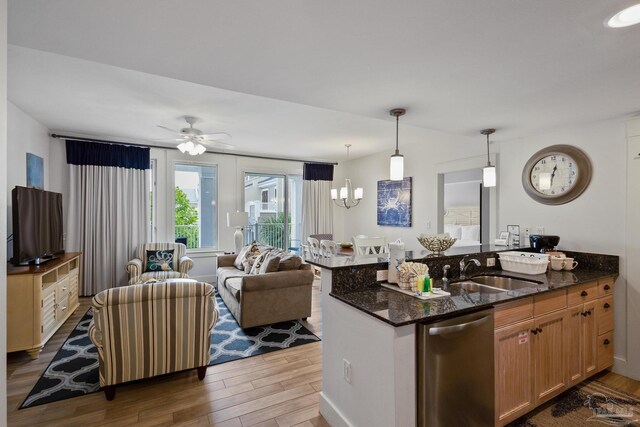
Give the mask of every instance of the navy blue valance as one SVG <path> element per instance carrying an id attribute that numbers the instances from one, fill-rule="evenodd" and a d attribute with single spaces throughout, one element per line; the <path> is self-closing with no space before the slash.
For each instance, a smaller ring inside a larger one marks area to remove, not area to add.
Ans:
<path id="1" fill-rule="evenodd" d="M 150 169 L 150 148 L 124 145 L 81 141 L 73 140 L 66 140 L 67 163 L 78 165 L 89 165 L 113 167 L 119 167 L 131 169 Z"/>
<path id="2" fill-rule="evenodd" d="M 333 181 L 333 176 L 334 166 L 331 164 L 304 163 L 303 172 L 303 180 L 328 181 Z"/>

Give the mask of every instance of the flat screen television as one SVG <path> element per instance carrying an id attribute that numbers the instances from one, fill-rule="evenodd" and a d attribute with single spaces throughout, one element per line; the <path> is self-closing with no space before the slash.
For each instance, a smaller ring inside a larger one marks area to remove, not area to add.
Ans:
<path id="1" fill-rule="evenodd" d="M 17 186 L 12 191 L 13 255 L 11 262 L 16 265 L 40 264 L 64 254 L 63 241 L 63 221 L 62 194 L 31 188 Z"/>

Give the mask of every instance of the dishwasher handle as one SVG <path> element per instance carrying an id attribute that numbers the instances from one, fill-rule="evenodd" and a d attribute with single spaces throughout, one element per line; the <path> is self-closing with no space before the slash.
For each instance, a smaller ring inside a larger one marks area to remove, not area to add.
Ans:
<path id="1" fill-rule="evenodd" d="M 470 322 L 449 326 L 437 327 L 433 327 L 429 328 L 429 335 L 433 336 L 459 332 L 479 326 L 487 321 L 487 319 L 491 318 L 491 314 Z"/>

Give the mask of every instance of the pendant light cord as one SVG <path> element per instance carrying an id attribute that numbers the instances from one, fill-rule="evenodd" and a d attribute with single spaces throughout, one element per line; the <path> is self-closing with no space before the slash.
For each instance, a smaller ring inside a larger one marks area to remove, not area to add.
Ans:
<path id="1" fill-rule="evenodd" d="M 489 166 L 491 165 L 490 161 L 489 144 L 489 134 L 486 135 L 487 149 L 487 165 Z"/>
<path id="2" fill-rule="evenodd" d="M 395 155 L 398 155 L 399 153 L 399 148 L 398 144 L 399 138 L 399 115 L 396 115 L 396 144 Z"/>

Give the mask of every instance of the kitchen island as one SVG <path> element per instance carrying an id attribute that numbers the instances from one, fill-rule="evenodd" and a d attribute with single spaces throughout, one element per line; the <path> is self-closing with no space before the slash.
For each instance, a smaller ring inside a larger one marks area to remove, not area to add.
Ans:
<path id="1" fill-rule="evenodd" d="M 440 279 L 443 265 L 450 265 L 454 278 L 459 275 L 458 264 L 464 252 L 457 251 L 438 258 L 422 258 L 423 254 L 407 252 L 407 259 L 428 263 L 435 286 L 445 288 L 451 296 L 424 301 L 380 286 L 387 264 L 385 257 L 339 257 L 320 259 L 310 262 L 322 269 L 323 351 L 323 390 L 321 394 L 321 412 L 332 426 L 415 426 L 417 422 L 416 341 L 416 324 L 429 323 L 493 307 L 524 306 L 530 302 L 532 308 L 531 318 L 515 319 L 525 322 L 533 321 L 534 298 L 541 301 L 557 301 L 559 293 L 565 292 L 565 306 L 568 311 L 566 289 L 579 288 L 585 284 L 598 284 L 600 280 L 609 280 L 618 274 L 618 257 L 605 255 L 571 253 L 579 262 L 580 268 L 573 271 L 562 271 L 533 276 L 521 276 L 538 282 L 527 288 L 497 293 L 472 292 L 444 284 Z M 496 247 L 481 247 L 469 256 L 479 259 L 482 265 L 469 271 L 470 277 L 476 274 L 519 275 L 500 271 L 498 261 L 496 267 L 486 267 L 488 258 L 496 258 Z M 535 389 L 530 394 L 531 403 L 518 406 L 501 419 L 505 422 L 535 407 L 536 401 L 540 402 L 555 395 L 572 382 L 568 380 L 535 400 Z M 568 327 L 570 318 L 563 313 L 562 327 Z M 509 310 L 506 315 L 499 315 L 499 320 L 513 315 Z M 570 366 L 562 363 L 563 373 Z"/>

